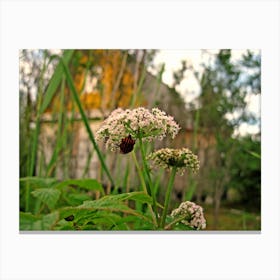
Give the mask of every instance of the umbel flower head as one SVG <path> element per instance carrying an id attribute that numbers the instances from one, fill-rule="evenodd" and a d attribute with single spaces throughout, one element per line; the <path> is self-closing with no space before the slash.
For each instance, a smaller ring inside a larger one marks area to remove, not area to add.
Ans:
<path id="1" fill-rule="evenodd" d="M 179 221 L 184 224 L 192 227 L 197 230 L 206 228 L 206 220 L 205 220 L 202 207 L 194 203 L 189 201 L 185 201 L 180 204 L 180 206 L 172 211 L 171 215 L 174 219 L 178 219 L 182 218 L 183 219 Z"/>
<path id="2" fill-rule="evenodd" d="M 199 164 L 198 157 L 191 152 L 188 148 L 174 149 L 167 148 L 163 148 L 152 153 L 147 158 L 153 160 L 154 164 L 160 167 L 166 168 L 167 169 L 171 169 L 175 167 L 176 167 L 177 172 L 179 172 L 182 176 L 187 168 L 191 169 L 194 173 L 198 171 L 199 167 Z"/>
<path id="3" fill-rule="evenodd" d="M 97 132 L 97 139 L 104 139 L 107 148 L 113 151 L 119 150 L 121 144 L 124 140 L 122 139 L 131 139 L 135 140 L 140 138 L 144 141 L 151 141 L 155 139 L 161 140 L 169 134 L 173 139 L 177 134 L 180 128 L 173 118 L 157 108 L 154 108 L 150 111 L 142 107 L 131 110 L 129 109 L 124 110 L 120 108 L 114 110 L 104 122 Z"/>

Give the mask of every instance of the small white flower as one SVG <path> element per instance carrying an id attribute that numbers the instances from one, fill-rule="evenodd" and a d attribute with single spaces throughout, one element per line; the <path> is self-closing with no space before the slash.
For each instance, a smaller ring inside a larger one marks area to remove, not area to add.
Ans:
<path id="1" fill-rule="evenodd" d="M 154 164 L 160 167 L 167 168 L 165 169 L 170 169 L 174 167 L 176 167 L 178 172 L 182 175 L 183 175 L 185 170 L 189 167 L 194 173 L 198 171 L 199 167 L 199 164 L 198 157 L 191 152 L 188 148 L 174 149 L 167 148 L 163 148 L 152 153 L 147 158 L 153 160 Z"/>
<path id="2" fill-rule="evenodd" d="M 172 211 L 171 216 L 172 217 L 176 219 L 181 218 L 183 218 L 180 222 L 184 224 L 188 225 L 198 230 L 201 229 L 205 229 L 206 227 L 206 220 L 205 220 L 202 207 L 194 203 L 189 201 L 185 201 L 180 204 L 180 206 Z"/>
<path id="3" fill-rule="evenodd" d="M 134 140 L 141 138 L 145 141 L 151 141 L 155 139 L 159 139 L 161 140 L 169 134 L 173 139 L 176 136 L 180 128 L 178 124 L 174 121 L 173 117 L 169 116 L 164 112 L 157 108 L 153 108 L 151 112 L 150 110 L 140 107 L 132 110 L 128 109 L 124 110 L 120 108 L 114 110 L 104 122 L 100 128 L 97 132 L 97 139 L 102 139 L 106 142 L 106 147 L 113 151 L 117 151 L 122 140 L 130 135 Z"/>

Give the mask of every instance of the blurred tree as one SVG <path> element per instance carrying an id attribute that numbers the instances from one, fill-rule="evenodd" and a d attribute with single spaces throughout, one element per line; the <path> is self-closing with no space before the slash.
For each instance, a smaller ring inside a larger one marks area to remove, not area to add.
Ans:
<path id="1" fill-rule="evenodd" d="M 215 139 L 214 143 L 204 146 L 204 166 L 202 171 L 203 177 L 200 181 L 197 191 L 197 198 L 199 202 L 203 193 L 206 189 L 212 188 L 212 194 L 214 199 L 215 225 L 218 226 L 218 217 L 221 200 L 230 182 L 236 178 L 231 171 L 238 155 L 233 153 L 238 149 L 234 147 L 241 144 L 237 141 L 232 141 L 233 134 L 239 127 L 243 123 L 255 123 L 259 122 L 258 117 L 254 115 L 247 110 L 247 99 L 250 94 L 260 94 L 260 56 L 249 52 L 243 56 L 242 60 L 234 63 L 231 58 L 231 50 L 220 50 L 216 56 L 213 62 L 207 65 L 203 64 L 204 69 L 203 73 L 199 80 L 201 88 L 201 93 L 198 98 L 191 107 L 195 108 L 192 113 L 192 120 L 196 119 L 199 131 L 205 139 Z M 202 148 L 198 141 L 198 151 Z M 197 112 L 199 112 L 199 120 L 197 120 Z"/>
<path id="2" fill-rule="evenodd" d="M 260 139 L 255 137 L 247 136 L 245 137 L 233 139 L 230 141 L 232 146 L 233 146 L 231 156 L 232 157 L 229 168 L 230 172 L 230 180 L 227 187 L 237 190 L 241 196 L 240 204 L 241 202 L 243 206 L 243 210 L 248 211 L 255 211 L 259 212 L 261 205 L 261 159 L 260 154 L 261 146 Z"/>

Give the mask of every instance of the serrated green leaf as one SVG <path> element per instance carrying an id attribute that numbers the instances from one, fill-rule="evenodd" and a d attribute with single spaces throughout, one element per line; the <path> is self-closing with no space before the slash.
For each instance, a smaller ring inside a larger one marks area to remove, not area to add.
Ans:
<path id="1" fill-rule="evenodd" d="M 59 219 L 59 215 L 58 211 L 55 211 L 55 212 L 45 215 L 40 218 L 33 215 L 29 213 L 25 213 L 21 212 L 20 215 L 20 230 L 52 230 L 54 226 Z"/>
<path id="2" fill-rule="evenodd" d="M 32 195 L 37 198 L 42 202 L 46 204 L 50 209 L 53 209 L 59 198 L 61 192 L 59 190 L 51 188 L 41 188 L 32 192 Z"/>
<path id="3" fill-rule="evenodd" d="M 143 204 L 143 203 L 152 204 L 152 197 L 145 193 L 141 191 L 142 192 L 133 192 L 120 194 L 112 195 L 108 195 L 101 198 L 100 200 L 107 201 L 119 201 L 132 200 L 140 203 Z M 158 203 L 157 202 L 157 206 L 163 208 L 163 206 Z"/>
<path id="4" fill-rule="evenodd" d="M 120 212 L 143 217 L 144 219 L 148 219 L 143 214 L 131 208 L 125 204 L 120 201 L 113 201 L 103 200 L 99 199 L 99 200 L 90 201 L 86 201 L 81 205 L 77 207 L 80 209 L 86 209 L 99 210 L 115 212 Z"/>
<path id="5" fill-rule="evenodd" d="M 64 219 L 70 215 L 73 215 L 74 218 L 73 221 L 76 225 L 80 227 L 80 229 L 100 229 L 105 230 L 109 229 L 113 226 L 117 225 L 118 222 L 121 218 L 121 216 L 115 213 L 99 210 L 84 209 L 80 209 L 76 207 L 66 207 L 68 208 L 60 209 L 60 218 Z M 70 222 L 67 223 L 71 224 L 72 222 L 71 220 Z M 86 226 L 89 225 L 93 225 L 89 227 Z"/>
<path id="6" fill-rule="evenodd" d="M 54 228 L 56 230 L 75 230 L 74 225 L 73 227 L 73 223 L 68 222 L 64 220 L 59 220 L 61 221 L 57 222 Z"/>
<path id="7" fill-rule="evenodd" d="M 61 189 L 66 186 L 73 185 L 77 186 L 84 189 L 89 190 L 99 191 L 103 194 L 104 194 L 104 190 L 102 186 L 97 180 L 93 179 L 75 179 L 71 180 L 66 180 L 57 184 L 54 188 Z"/>
<path id="8" fill-rule="evenodd" d="M 36 230 L 53 230 L 55 225 L 59 219 L 59 215 L 58 211 L 55 211 L 55 212 L 42 216 L 43 217 L 39 220 L 35 222 L 34 221 L 33 228 L 31 229 Z"/>
<path id="9" fill-rule="evenodd" d="M 72 194 L 67 195 L 67 197 L 64 197 L 67 201 L 68 204 L 72 206 L 77 206 L 81 204 L 85 201 L 92 199 L 89 195 L 85 194 L 81 194 L 77 193 L 77 194 L 74 193 Z"/>
<path id="10" fill-rule="evenodd" d="M 20 221 L 20 230 L 33 230 L 33 226 L 35 222 L 39 220 L 39 218 L 35 216 L 30 213 L 28 213 L 20 212 L 19 223 Z"/>
<path id="11" fill-rule="evenodd" d="M 147 221 L 148 220 L 142 221 L 144 220 L 140 217 L 128 215 L 129 216 L 123 217 L 118 221 L 118 224 L 126 224 L 130 225 L 132 230 L 150 230 L 154 229 L 154 225 L 151 220 Z"/>
<path id="12" fill-rule="evenodd" d="M 64 218 L 70 215 L 74 215 L 75 219 L 81 217 L 88 215 L 96 215 L 95 213 L 100 212 L 98 211 L 117 212 L 124 213 L 140 217 L 145 220 L 150 220 L 150 217 L 148 217 L 142 214 L 142 213 L 131 208 L 121 201 L 116 201 L 106 200 L 98 199 L 100 200 L 86 201 L 81 205 L 76 207 L 67 207 L 60 210 L 60 214 L 61 218 Z"/>
<path id="13" fill-rule="evenodd" d="M 129 192 L 131 193 L 126 193 L 113 195 L 109 195 L 105 196 L 99 200 L 108 201 L 118 201 L 131 200 L 138 201 L 142 203 L 146 203 L 151 204 L 152 202 L 152 198 L 148 195 L 143 192 Z"/>
<path id="14" fill-rule="evenodd" d="M 111 229 L 110 227 L 121 230 L 121 229 L 128 228 L 127 222 L 133 223 L 133 216 L 138 217 L 137 221 L 140 225 L 146 220 L 145 229 L 147 229 L 153 225 L 152 219 L 149 215 L 145 215 L 139 211 L 135 210 L 131 208 L 127 205 L 125 203 L 126 200 L 134 200 L 140 203 L 152 203 L 152 198 L 143 192 L 133 192 L 129 193 L 115 195 L 111 195 L 105 196 L 100 199 L 96 200 L 84 201 L 83 204 L 76 207 L 67 207 L 60 210 L 60 214 L 61 220 L 71 215 L 75 216 L 74 217 L 74 222 L 81 226 L 83 226 L 90 222 L 96 225 L 103 225 L 100 227 L 104 230 Z M 130 217 L 122 217 L 124 213 Z M 121 216 L 116 213 L 122 213 Z M 92 228 L 91 226 L 86 229 Z"/>

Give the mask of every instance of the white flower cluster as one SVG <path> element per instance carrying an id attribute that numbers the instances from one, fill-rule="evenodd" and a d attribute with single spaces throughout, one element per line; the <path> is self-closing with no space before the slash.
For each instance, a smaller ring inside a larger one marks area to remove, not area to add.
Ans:
<path id="1" fill-rule="evenodd" d="M 191 152 L 188 148 L 174 149 L 167 148 L 163 148 L 152 153 L 147 158 L 153 160 L 154 164 L 160 167 L 166 168 L 167 169 L 171 169 L 175 166 L 177 171 L 181 175 L 183 175 L 186 169 L 190 168 L 194 173 L 198 171 L 199 167 L 199 162 L 198 157 Z"/>
<path id="2" fill-rule="evenodd" d="M 183 218 L 180 222 L 187 225 L 192 227 L 198 230 L 201 229 L 205 229 L 206 227 L 206 220 L 205 220 L 202 207 L 194 203 L 189 201 L 185 201 L 180 204 L 180 206 L 172 211 L 171 216 L 172 217 L 176 219 L 181 218 Z"/>
<path id="3" fill-rule="evenodd" d="M 141 138 L 146 141 L 151 141 L 155 139 L 159 139 L 161 140 L 169 134 L 173 139 L 176 136 L 180 128 L 173 118 L 157 108 L 154 108 L 150 111 L 142 107 L 140 107 L 132 110 L 128 109 L 124 110 L 120 108 L 113 111 L 110 115 L 103 123 L 101 127 L 97 132 L 97 139 L 102 139 L 106 142 L 106 147 L 113 151 L 117 150 L 123 138 L 128 137 L 130 134 L 133 139 Z"/>

